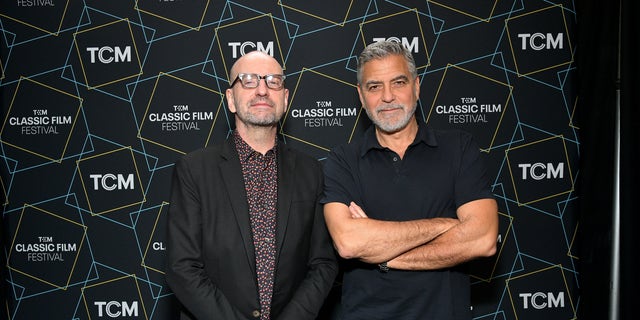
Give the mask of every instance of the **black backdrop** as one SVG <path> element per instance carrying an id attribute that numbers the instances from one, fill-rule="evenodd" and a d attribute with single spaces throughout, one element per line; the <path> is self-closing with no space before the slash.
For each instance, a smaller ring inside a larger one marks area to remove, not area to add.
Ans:
<path id="1" fill-rule="evenodd" d="M 171 320 L 175 315 L 175 300 L 164 282 L 164 223 L 168 198 L 168 185 L 173 161 L 186 152 L 225 139 L 233 123 L 221 95 L 228 84 L 228 68 L 243 51 L 264 49 L 284 64 L 291 93 L 289 109 L 280 132 L 284 140 L 321 160 L 332 145 L 347 142 L 366 127 L 355 93 L 355 56 L 366 44 L 381 38 L 403 42 L 415 54 L 422 83 L 419 116 L 435 127 L 457 127 L 473 132 L 493 166 L 494 192 L 500 204 L 501 225 L 498 254 L 493 258 L 471 263 L 474 317 L 478 319 L 573 319 L 582 310 L 606 309 L 606 287 L 595 292 L 584 286 L 602 280 L 608 228 L 589 228 L 610 222 L 608 200 L 585 204 L 603 210 L 577 210 L 584 198 L 575 189 L 579 177 L 585 176 L 580 158 L 597 152 L 583 149 L 582 136 L 595 145 L 600 141 L 591 132 L 610 126 L 611 112 L 593 113 L 591 107 L 599 91 L 590 91 L 578 100 L 576 63 L 573 57 L 597 47 L 588 32 L 576 35 L 575 26 L 583 23 L 572 1 L 503 1 L 487 2 L 431 1 L 204 1 L 193 4 L 182 1 L 13 1 L 0 6 L 0 94 L 3 112 L 1 138 L 3 212 L 2 317 L 9 319 L 34 319 L 45 313 L 52 319 L 84 319 L 108 316 Z M 612 8 L 583 4 L 591 29 L 601 24 L 596 15 Z M 591 266 L 598 276 L 581 279 L 577 266 L 583 260 L 600 262 Z M 581 238 L 595 241 L 596 250 L 578 250 Z M 598 162 L 599 173 L 608 177 L 609 159 Z M 602 70 L 584 69 L 604 79 L 610 69 L 604 63 Z M 330 297 L 324 318 L 329 318 L 337 296 Z M 606 139 L 599 151 L 610 154 L 611 143 Z M 582 296 L 599 300 L 599 304 L 584 304 Z M 600 192 L 611 188 L 602 180 Z M 616 38 L 606 33 L 602 43 Z M 454 106 L 472 106 L 466 112 Z"/>
<path id="2" fill-rule="evenodd" d="M 640 285 L 637 257 L 640 249 L 636 229 L 639 224 L 635 201 L 638 193 L 635 185 L 640 177 L 640 171 L 637 166 L 640 142 L 637 121 L 639 114 L 635 96 L 640 86 L 639 78 L 640 66 L 638 62 L 640 38 L 640 25 L 634 17 L 640 9 L 636 1 L 623 0 L 605 5 L 589 1 L 578 4 L 579 17 L 578 31 L 581 53 L 578 57 L 580 106 L 586 111 L 581 114 L 581 123 L 590 129 L 581 131 L 581 177 L 579 185 L 581 221 L 583 229 L 580 269 L 582 287 L 580 317 L 584 319 L 608 319 L 610 315 L 618 314 L 618 319 L 637 319 L 635 292 Z M 620 123 L 619 127 L 620 139 L 620 197 L 619 207 L 620 234 L 613 233 L 614 176 L 616 125 L 616 108 L 619 109 Z M 612 280 L 611 256 L 618 253 L 620 260 L 618 291 L 612 291 Z M 620 241 L 619 251 L 611 245 L 616 236 Z M 612 292 L 618 297 L 619 301 L 609 304 Z M 621 103 L 617 106 L 617 95 L 619 91 Z M 612 312 L 612 308 L 617 308 L 617 312 Z"/>
<path id="3" fill-rule="evenodd" d="M 621 242 L 620 253 L 621 260 L 620 284 L 620 319 L 633 319 L 637 317 L 635 293 L 640 286 L 640 277 L 638 273 L 638 254 L 640 250 L 640 239 L 638 235 L 637 228 L 640 224 L 637 212 L 637 183 L 640 179 L 640 169 L 638 165 L 640 161 L 640 130 L 636 119 L 640 119 L 640 111 L 635 96 L 640 85 L 640 63 L 638 59 L 640 55 L 640 24 L 633 14 L 640 11 L 640 6 L 637 2 L 625 0 L 622 6 L 622 50 L 623 54 L 621 61 L 622 68 L 621 83 L 622 99 L 621 106 L 621 199 Z"/>

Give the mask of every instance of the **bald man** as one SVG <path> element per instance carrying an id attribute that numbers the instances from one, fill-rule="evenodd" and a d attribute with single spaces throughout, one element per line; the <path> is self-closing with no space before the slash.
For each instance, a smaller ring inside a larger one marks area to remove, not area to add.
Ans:
<path id="1" fill-rule="evenodd" d="M 324 221 L 322 206 L 318 203 L 323 191 L 323 173 L 318 161 L 288 147 L 277 139 L 277 126 L 286 110 L 289 92 L 284 86 L 285 77 L 281 66 L 274 58 L 262 52 L 253 51 L 238 59 L 230 70 L 230 86 L 225 93 L 229 111 L 235 115 L 235 129 L 224 143 L 191 152 L 176 162 L 173 175 L 167 234 L 168 265 L 166 276 L 168 284 L 182 305 L 181 319 L 296 319 L 315 319 L 331 288 L 338 271 L 336 256 Z"/>

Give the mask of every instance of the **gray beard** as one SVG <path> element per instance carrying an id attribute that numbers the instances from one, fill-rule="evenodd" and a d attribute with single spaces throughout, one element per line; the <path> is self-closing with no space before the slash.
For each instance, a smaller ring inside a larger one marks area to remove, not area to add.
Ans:
<path id="1" fill-rule="evenodd" d="M 258 117 L 251 113 L 245 114 L 241 114 L 237 113 L 236 115 L 244 124 L 248 126 L 261 127 L 270 127 L 276 125 L 280 119 L 277 119 L 276 115 L 271 115 L 263 117 Z"/>
<path id="2" fill-rule="evenodd" d="M 405 112 L 404 117 L 395 122 L 389 121 L 375 117 L 371 114 L 368 108 L 365 108 L 366 113 L 377 128 L 382 131 L 386 133 L 393 133 L 399 131 L 407 126 L 414 114 L 417 107 L 417 104 L 411 108 L 410 112 Z M 384 107 L 379 107 L 374 110 L 376 114 L 382 110 L 388 109 L 389 106 L 394 108 L 399 107 L 406 111 L 407 107 L 400 105 L 389 105 Z"/>

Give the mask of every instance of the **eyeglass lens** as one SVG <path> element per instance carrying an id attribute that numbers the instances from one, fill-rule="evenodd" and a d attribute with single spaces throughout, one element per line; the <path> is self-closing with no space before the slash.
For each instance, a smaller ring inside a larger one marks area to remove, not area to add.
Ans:
<path id="1" fill-rule="evenodd" d="M 265 82 L 268 88 L 273 89 L 279 89 L 283 87 L 284 79 L 284 75 L 272 74 L 261 76 L 257 74 L 252 74 L 246 73 L 248 74 L 239 74 L 238 78 L 244 88 L 255 88 L 258 86 L 261 79 L 265 79 Z"/>

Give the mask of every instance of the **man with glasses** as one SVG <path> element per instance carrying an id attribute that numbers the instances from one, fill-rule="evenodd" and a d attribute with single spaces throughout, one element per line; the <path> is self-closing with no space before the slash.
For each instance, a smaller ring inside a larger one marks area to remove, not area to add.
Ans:
<path id="1" fill-rule="evenodd" d="M 287 107 L 289 91 L 284 87 L 285 76 L 279 63 L 269 55 L 258 51 L 253 51 L 238 59 L 230 70 L 231 87 L 225 91 L 229 111 L 235 114 L 235 129 L 224 143 L 199 150 L 188 154 L 175 163 L 168 223 L 168 265 L 166 276 L 168 284 L 184 307 L 180 319 L 295 319 L 315 319 L 338 273 L 336 257 L 324 221 L 322 207 L 319 202 L 323 189 L 323 174 L 318 161 L 290 148 L 277 140 L 277 126 Z"/>

